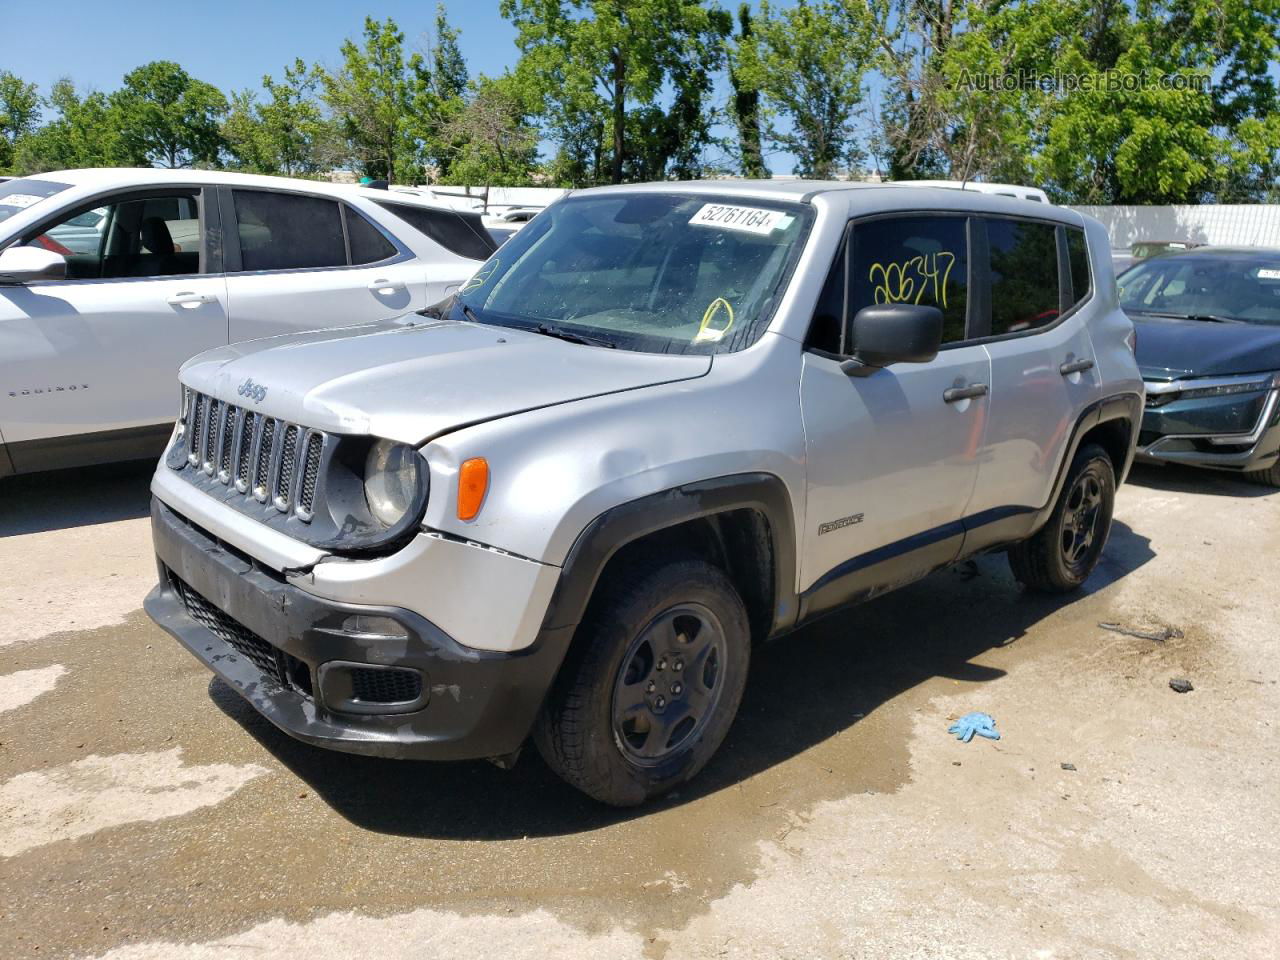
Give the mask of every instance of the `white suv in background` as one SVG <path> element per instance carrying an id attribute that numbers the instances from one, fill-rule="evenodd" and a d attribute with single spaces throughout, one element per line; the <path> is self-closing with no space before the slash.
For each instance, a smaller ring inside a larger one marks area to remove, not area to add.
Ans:
<path id="1" fill-rule="evenodd" d="M 189 357 L 219 345 L 309 329 L 360 324 L 422 308 L 453 293 L 496 248 L 479 215 L 387 191 L 271 177 L 187 170 L 95 169 L 49 173 L 0 183 L 0 475 L 158 455 L 171 428 L 174 371 Z"/>

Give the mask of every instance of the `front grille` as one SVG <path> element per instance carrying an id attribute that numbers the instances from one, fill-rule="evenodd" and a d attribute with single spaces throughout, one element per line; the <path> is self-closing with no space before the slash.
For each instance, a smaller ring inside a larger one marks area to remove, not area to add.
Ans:
<path id="1" fill-rule="evenodd" d="M 187 389 L 185 393 L 181 438 L 186 450 L 188 463 L 224 484 L 234 484 L 236 490 L 287 513 L 291 512 L 306 523 L 312 519 L 322 457 L 329 436 L 325 433 L 238 407 Z"/>
<path id="2" fill-rule="evenodd" d="M 200 457 L 200 445 L 203 434 L 203 428 L 205 413 L 206 396 L 197 393 L 188 408 L 188 420 L 185 430 L 189 463 L 194 466 L 198 465 Z"/>
<path id="3" fill-rule="evenodd" d="M 422 677 L 417 671 L 398 669 L 380 669 L 354 668 L 350 671 L 352 687 L 352 700 L 368 703 L 408 703 L 418 700 L 422 691 Z"/>
<path id="4" fill-rule="evenodd" d="M 250 467 L 252 458 L 253 440 L 259 419 L 258 415 L 251 411 L 244 411 L 242 427 L 242 437 L 239 447 L 235 478 L 237 488 L 242 494 L 250 490 Z"/>
<path id="5" fill-rule="evenodd" d="M 269 679 L 283 687 L 286 683 L 285 662 L 283 653 L 255 633 L 249 630 L 212 604 L 184 582 L 176 577 L 172 577 L 172 583 L 183 603 L 189 616 L 233 648 L 253 664 Z"/>
<path id="6" fill-rule="evenodd" d="M 238 419 L 239 409 L 229 404 L 224 406 L 224 413 L 219 441 L 219 455 L 218 474 L 223 483 L 228 482 L 231 475 L 232 457 L 235 438 L 235 430 Z"/>
<path id="7" fill-rule="evenodd" d="M 314 497 L 319 474 L 320 458 L 323 446 L 323 436 L 315 431 L 307 435 L 304 446 L 303 461 L 303 476 L 299 486 L 298 511 L 300 516 L 311 517 L 314 507 Z"/>
<path id="8" fill-rule="evenodd" d="M 277 421 L 273 419 L 265 419 L 263 425 L 254 479 L 254 494 L 261 500 L 266 500 L 267 483 L 272 462 L 274 439 L 277 425 Z"/>
<path id="9" fill-rule="evenodd" d="M 285 427 L 281 448 L 280 463 L 277 475 L 274 494 L 274 501 L 279 508 L 287 509 L 293 487 L 294 470 L 296 458 L 296 452 L 299 429 L 296 425 L 290 424 Z"/>
<path id="10" fill-rule="evenodd" d="M 204 432 L 201 447 L 202 470 L 209 475 L 214 471 L 215 457 L 215 451 L 220 423 L 220 415 L 222 406 L 218 400 L 210 398 L 207 402 L 207 413 L 204 420 Z"/>

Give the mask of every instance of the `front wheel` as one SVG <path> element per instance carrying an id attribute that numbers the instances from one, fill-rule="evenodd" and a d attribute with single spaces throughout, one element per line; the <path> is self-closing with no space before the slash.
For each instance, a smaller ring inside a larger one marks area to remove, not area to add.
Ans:
<path id="1" fill-rule="evenodd" d="M 535 728 L 534 740 L 545 761 L 563 779 L 598 800 L 614 806 L 637 805 L 692 778 L 719 748 L 736 714 L 747 675 L 751 642 L 746 611 L 733 585 L 721 570 L 701 561 L 683 560 L 655 566 L 634 562 L 614 572 L 593 602 Z"/>
<path id="2" fill-rule="evenodd" d="M 1109 456 L 1101 446 L 1089 444 L 1080 449 L 1073 460 L 1066 482 L 1048 522 L 1034 536 L 1010 548 L 1008 554 L 1011 568 L 1016 578 L 1027 588 L 1041 592 L 1064 593 L 1078 589 L 1092 572 L 1099 561 L 1110 532 L 1115 500 L 1115 473 Z"/>
<path id="3" fill-rule="evenodd" d="M 1271 487 L 1280 487 L 1280 460 L 1266 468 L 1247 472 L 1243 475 L 1247 481 Z"/>

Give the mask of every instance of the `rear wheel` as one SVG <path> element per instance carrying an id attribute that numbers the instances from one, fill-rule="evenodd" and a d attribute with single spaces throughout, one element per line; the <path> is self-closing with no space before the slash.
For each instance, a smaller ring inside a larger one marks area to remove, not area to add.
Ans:
<path id="1" fill-rule="evenodd" d="M 600 801 L 621 807 L 638 804 L 692 778 L 707 762 L 724 739 L 739 706 L 749 663 L 750 641 L 747 614 L 732 584 L 720 569 L 701 561 L 683 560 L 657 567 L 634 564 L 615 572 L 593 603 L 535 728 L 534 739 L 544 759 L 563 779 Z"/>
<path id="2" fill-rule="evenodd" d="M 1054 510 L 1045 526 L 1032 537 L 1010 548 L 1008 555 L 1014 576 L 1028 588 L 1043 592 L 1065 593 L 1079 588 L 1097 565 L 1109 536 L 1114 508 L 1115 488 L 1114 470 L 1108 454 L 1100 446 L 1089 444 L 1080 449 L 1073 460 L 1067 479 Z"/>

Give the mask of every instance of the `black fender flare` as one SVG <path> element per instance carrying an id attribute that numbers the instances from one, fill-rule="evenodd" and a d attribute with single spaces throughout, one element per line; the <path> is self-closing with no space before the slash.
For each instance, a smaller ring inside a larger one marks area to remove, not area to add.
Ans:
<path id="1" fill-rule="evenodd" d="M 774 598 L 771 635 L 792 626 L 797 616 L 795 523 L 791 498 L 780 477 L 767 473 L 745 473 L 718 477 L 680 485 L 615 506 L 593 519 L 579 535 L 568 553 L 542 626 L 544 633 L 559 632 L 578 625 L 607 563 L 620 549 L 644 536 L 690 521 L 733 510 L 750 509 L 758 511 L 768 524 L 773 552 Z"/>
<path id="2" fill-rule="evenodd" d="M 1069 470 L 1084 437 L 1097 426 L 1104 423 L 1127 419 L 1130 423 L 1130 434 L 1126 455 L 1122 463 L 1115 464 L 1117 486 L 1123 483 L 1134 460 L 1144 407 L 1144 397 L 1138 393 L 1127 392 L 1109 396 L 1093 402 L 1082 411 L 1072 432 L 1069 443 L 1059 466 L 1055 483 L 1048 501 L 1036 512 L 1033 529 L 1038 530 L 1047 522 L 1061 494 Z"/>

